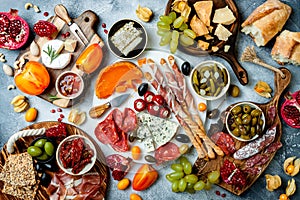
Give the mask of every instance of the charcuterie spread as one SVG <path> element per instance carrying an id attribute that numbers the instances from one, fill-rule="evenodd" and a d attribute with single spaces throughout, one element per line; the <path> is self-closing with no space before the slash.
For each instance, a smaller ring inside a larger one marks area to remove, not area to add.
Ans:
<path id="1" fill-rule="evenodd" d="M 244 3 L 237 4 L 232 0 L 167 0 L 163 11 L 143 2 L 126 4 L 126 9 L 135 5 L 132 18 L 124 16 L 116 21 L 116 16 L 102 16 L 102 11 L 91 8 L 74 19 L 69 15 L 66 4 L 53 5 L 53 17 L 47 12 L 42 13 L 45 18 L 28 23 L 26 13 L 13 9 L 0 12 L 0 48 L 8 52 L 14 50 L 19 55 L 13 61 L 0 52 L 0 60 L 3 64 L 3 75 L 14 83 L 7 86 L 7 91 L 16 95 L 9 101 L 13 112 L 8 114 L 10 108 L 4 110 L 9 119 L 12 115 L 17 121 L 24 112 L 24 122 L 30 124 L 10 135 L 0 154 L 0 199 L 7 200 L 32 199 L 89 199 L 93 200 L 115 198 L 112 193 L 123 196 L 129 192 L 128 197 L 132 200 L 163 198 L 171 199 L 184 198 L 193 199 L 203 194 L 212 199 L 209 190 L 219 188 L 225 192 L 215 191 L 216 198 L 224 198 L 228 195 L 247 196 L 257 189 L 256 181 L 263 179 L 268 197 L 283 200 L 294 199 L 298 181 L 296 177 L 300 169 L 300 155 L 282 153 L 275 167 L 282 166 L 272 174 L 269 167 L 278 151 L 288 148 L 296 149 L 299 144 L 292 144 L 298 133 L 285 141 L 281 140 L 288 130 L 300 128 L 300 89 L 293 92 L 286 91 L 292 80 L 292 68 L 271 66 L 276 65 L 299 65 L 300 45 L 299 27 L 289 28 L 295 21 L 294 2 L 275 0 L 267 0 L 259 4 L 254 4 L 245 11 Z M 165 194 L 152 196 L 151 190 L 162 186 L 170 189 Z M 33 10 L 37 14 L 41 12 L 40 7 L 27 2 L 22 9 L 28 11 Z M 254 67 L 243 68 L 247 62 L 264 67 L 253 74 Z M 110 12 L 122 10 L 119 5 L 111 8 Z M 264 76 L 265 70 L 271 75 L 274 82 Z M 100 29 L 106 36 L 103 41 L 98 34 Z M 105 2 L 100 2 L 104 10 L 108 9 Z M 103 19 L 115 20 L 106 24 Z M 3 120 L 6 129 L 7 116 Z M 269 65 L 265 60 L 274 61 Z M 249 77 L 246 69 L 252 72 Z M 29 31 L 34 35 L 29 37 Z M 49 120 L 55 117 L 57 121 Z"/>

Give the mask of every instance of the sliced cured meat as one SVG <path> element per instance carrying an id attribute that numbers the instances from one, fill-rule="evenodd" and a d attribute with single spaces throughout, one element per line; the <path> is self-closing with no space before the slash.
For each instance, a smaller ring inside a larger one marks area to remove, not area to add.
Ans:
<path id="1" fill-rule="evenodd" d="M 111 144 L 111 147 L 116 151 L 121 152 L 125 152 L 129 150 L 129 146 L 127 140 L 128 142 L 127 138 L 127 134 L 124 132 L 119 132 L 119 137 L 120 137 L 119 141 L 113 144 Z"/>
<path id="2" fill-rule="evenodd" d="M 230 135 L 223 132 L 216 132 L 218 133 L 214 133 L 211 137 L 212 141 L 216 143 L 215 144 L 219 146 L 226 155 L 229 155 L 235 152 L 236 151 L 235 146 L 235 145 L 234 141 Z"/>
<path id="3" fill-rule="evenodd" d="M 128 108 L 125 108 L 123 114 L 120 110 L 116 109 L 115 109 L 112 111 L 114 120 L 117 125 L 120 129 L 126 133 L 132 131 L 136 129 L 137 125 L 137 117 L 135 113 L 132 109 Z"/>
<path id="4" fill-rule="evenodd" d="M 271 158 L 267 155 L 263 154 L 257 154 L 248 159 L 247 160 L 245 163 L 245 166 L 248 168 L 250 168 L 256 165 L 259 166 L 264 164 Z"/>
<path id="5" fill-rule="evenodd" d="M 272 126 L 274 127 L 269 128 L 263 136 L 249 143 L 234 153 L 233 157 L 240 160 L 248 158 L 260 152 L 265 148 L 271 144 L 274 140 L 276 135 L 276 129 L 277 125 Z"/>
<path id="6" fill-rule="evenodd" d="M 246 173 L 252 175 L 256 175 L 260 173 L 261 171 L 261 167 L 250 167 L 252 168 L 248 168 L 243 171 Z"/>
<path id="7" fill-rule="evenodd" d="M 276 151 L 282 147 L 282 143 L 279 141 L 275 141 L 277 142 L 274 142 L 267 147 L 264 153 L 270 154 Z"/>
<path id="8" fill-rule="evenodd" d="M 157 165 L 162 164 L 164 162 L 174 160 L 180 156 L 179 147 L 175 144 L 171 142 L 168 142 L 168 143 L 162 146 L 155 150 L 155 154 L 154 156 L 156 160 Z"/>
<path id="9" fill-rule="evenodd" d="M 114 179 L 115 180 L 120 180 L 124 178 L 127 174 L 131 167 L 130 163 L 131 165 L 132 159 L 130 158 L 126 158 L 118 154 L 113 154 L 106 157 L 106 162 L 108 166 L 112 172 L 112 176 Z"/>
<path id="10" fill-rule="evenodd" d="M 105 120 L 104 120 L 97 125 L 94 132 L 97 138 L 101 143 L 106 144 L 116 143 L 119 139 L 119 137 L 117 133 L 117 128 L 113 117 L 113 113 L 110 113 Z"/>

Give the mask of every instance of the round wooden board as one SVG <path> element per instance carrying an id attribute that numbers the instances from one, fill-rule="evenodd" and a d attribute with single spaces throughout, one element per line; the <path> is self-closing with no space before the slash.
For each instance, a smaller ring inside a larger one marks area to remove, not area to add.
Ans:
<path id="1" fill-rule="evenodd" d="M 103 180 L 100 189 L 100 193 L 102 194 L 103 200 L 105 196 L 109 178 L 108 174 L 108 170 L 107 166 L 105 162 L 105 158 L 100 148 L 90 136 L 80 129 L 70 124 L 66 124 L 66 126 L 68 135 L 82 135 L 87 137 L 94 143 L 97 153 L 97 158 L 96 162 L 94 166 L 91 170 L 91 172 L 98 172 Z M 18 153 L 22 153 L 26 151 L 32 140 L 40 136 L 31 136 L 29 137 L 21 138 L 15 142 L 14 148 L 15 150 L 14 154 Z M 31 129 L 48 128 L 55 126 L 59 124 L 59 122 L 40 122 L 29 126 L 21 130 Z M 0 171 L 2 171 L 4 165 L 9 155 L 6 149 L 6 145 L 4 145 L 0 155 Z M 40 185 L 35 199 L 40 200 L 49 199 L 49 198 L 46 192 L 46 188 Z M 0 191 L 0 200 L 18 200 L 20 199 L 10 195 L 5 194 Z M 0 181 L 0 188 L 3 189 L 3 183 L 4 182 Z"/>

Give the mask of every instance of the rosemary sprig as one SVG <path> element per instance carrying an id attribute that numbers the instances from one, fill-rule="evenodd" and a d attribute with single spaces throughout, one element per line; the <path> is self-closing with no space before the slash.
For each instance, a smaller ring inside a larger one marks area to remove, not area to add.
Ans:
<path id="1" fill-rule="evenodd" d="M 55 100 L 61 99 L 61 98 L 56 96 L 56 95 L 49 94 L 48 97 L 51 102 Z"/>
<path id="2" fill-rule="evenodd" d="M 55 52 L 57 51 L 54 49 L 52 49 L 54 48 L 50 45 L 47 46 L 47 51 L 43 50 L 50 58 L 50 64 L 51 64 L 53 60 L 57 58 L 59 55 L 60 54 Z"/>

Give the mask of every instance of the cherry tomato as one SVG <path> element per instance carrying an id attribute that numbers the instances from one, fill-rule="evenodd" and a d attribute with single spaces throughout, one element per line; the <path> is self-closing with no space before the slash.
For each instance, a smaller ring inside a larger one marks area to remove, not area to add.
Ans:
<path id="1" fill-rule="evenodd" d="M 157 105 L 153 103 L 149 103 L 147 106 L 147 110 L 149 114 L 156 116 L 160 115 L 159 114 L 159 110 L 161 108 Z"/>
<path id="2" fill-rule="evenodd" d="M 136 99 L 134 102 L 134 109 L 139 112 L 140 112 L 146 109 L 147 105 L 147 103 L 142 99 Z"/>
<path id="3" fill-rule="evenodd" d="M 134 146 L 131 148 L 132 158 L 135 160 L 139 160 L 141 156 L 141 151 L 140 147 L 136 146 Z"/>
<path id="4" fill-rule="evenodd" d="M 160 95 L 155 95 L 152 100 L 152 101 L 158 105 L 164 105 L 165 101 L 163 97 Z"/>
<path id="5" fill-rule="evenodd" d="M 164 118 L 168 118 L 170 116 L 171 112 L 169 108 L 167 107 L 161 107 L 159 111 L 159 117 Z"/>
<path id="6" fill-rule="evenodd" d="M 119 190 L 126 190 L 124 189 L 128 188 L 129 184 L 130 184 L 130 180 L 128 178 L 124 178 L 118 182 L 117 187 Z"/>
<path id="7" fill-rule="evenodd" d="M 144 100 L 148 103 L 152 102 L 153 101 L 153 97 L 155 96 L 153 92 L 149 91 L 147 91 L 144 95 Z"/>
<path id="8" fill-rule="evenodd" d="M 279 198 L 279 200 L 288 200 L 289 199 L 287 195 L 285 194 L 281 194 Z"/>
<path id="9" fill-rule="evenodd" d="M 201 112 L 205 111 L 207 107 L 208 106 L 204 103 L 202 102 L 198 104 L 198 110 Z"/>
<path id="10" fill-rule="evenodd" d="M 138 194 L 134 193 L 133 193 L 131 194 L 130 195 L 130 200 L 142 200 L 142 199 Z"/>

